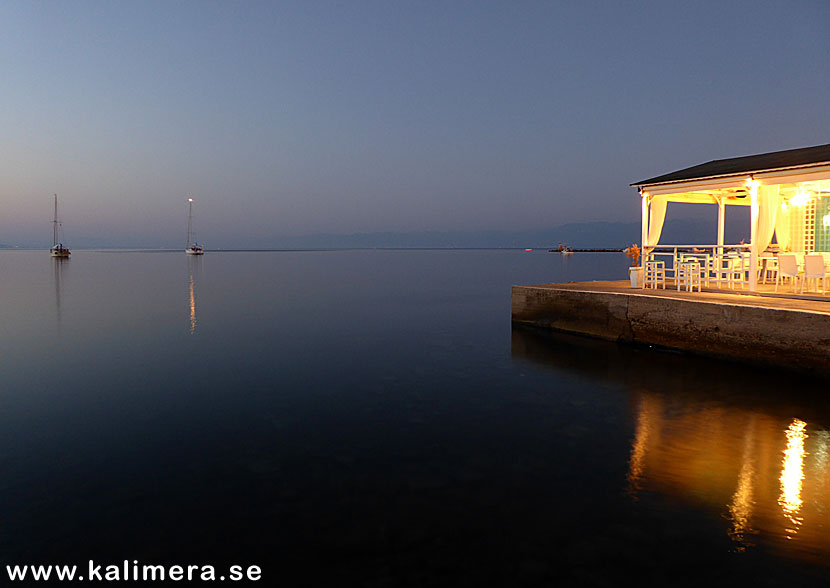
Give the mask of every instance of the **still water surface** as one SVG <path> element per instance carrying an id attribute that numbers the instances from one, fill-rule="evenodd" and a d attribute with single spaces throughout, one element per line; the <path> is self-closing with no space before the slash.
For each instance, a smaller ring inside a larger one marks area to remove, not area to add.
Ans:
<path id="1" fill-rule="evenodd" d="M 620 254 L 579 254 L 566 258 L 541 251 L 445 251 L 210 252 L 203 258 L 188 258 L 181 252 L 78 251 L 67 261 L 50 259 L 46 252 L 0 251 L 0 375 L 0 563 L 114 562 L 260 565 L 267 585 L 456 586 L 616 585 L 629 578 L 642 585 L 693 585 L 709 579 L 744 585 L 823 585 L 830 577 L 830 417 L 825 383 L 793 374 L 639 348 L 510 328 L 510 285 L 625 277 L 626 259 Z"/>

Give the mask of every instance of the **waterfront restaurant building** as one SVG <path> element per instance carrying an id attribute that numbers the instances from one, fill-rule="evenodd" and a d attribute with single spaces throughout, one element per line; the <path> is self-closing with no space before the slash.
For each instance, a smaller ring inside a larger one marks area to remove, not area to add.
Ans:
<path id="1" fill-rule="evenodd" d="M 678 246 L 671 245 L 671 235 L 661 235 L 668 205 L 672 202 L 706 204 L 718 207 L 717 242 L 693 246 L 696 252 L 705 252 L 710 264 L 706 278 L 720 279 L 727 254 L 740 256 L 742 270 L 736 279 L 734 270 L 729 277 L 732 283 L 738 282 L 755 292 L 766 261 L 770 260 L 770 268 L 774 268 L 774 253 L 792 252 L 802 256 L 814 252 L 830 252 L 830 144 L 713 161 L 630 184 L 639 190 L 642 200 L 642 228 L 643 262 L 654 260 L 657 254 L 672 255 L 675 268 L 678 262 Z M 726 206 L 750 206 L 750 243 L 724 244 L 724 219 Z"/>

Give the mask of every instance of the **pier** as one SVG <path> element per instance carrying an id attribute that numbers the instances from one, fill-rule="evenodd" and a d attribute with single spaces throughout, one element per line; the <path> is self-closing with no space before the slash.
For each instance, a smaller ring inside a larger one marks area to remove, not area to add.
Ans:
<path id="1" fill-rule="evenodd" d="M 512 323 L 616 341 L 650 345 L 760 364 L 781 366 L 830 374 L 830 296 L 799 296 L 784 292 L 750 293 L 746 291 L 725 289 L 690 292 L 684 290 L 631 288 L 629 280 L 521 286 L 512 288 Z"/>

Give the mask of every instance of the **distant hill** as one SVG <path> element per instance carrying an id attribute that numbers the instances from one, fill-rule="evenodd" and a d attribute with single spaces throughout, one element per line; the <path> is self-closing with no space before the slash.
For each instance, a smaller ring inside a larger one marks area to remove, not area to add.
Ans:
<path id="1" fill-rule="evenodd" d="M 574 247 L 624 247 L 639 231 L 639 225 L 620 223 L 579 223 L 533 231 L 432 231 L 399 233 L 395 232 L 386 232 L 343 234 L 317 234 L 274 239 L 273 246 L 281 248 L 495 248 L 556 247 L 560 241 Z"/>
<path id="2" fill-rule="evenodd" d="M 443 232 L 433 231 L 400 233 L 386 232 L 343 234 L 317 234 L 273 239 L 265 247 L 292 249 L 342 248 L 556 248 L 560 243 L 573 248 L 623 248 L 642 239 L 640 223 L 586 222 L 564 224 L 546 229 L 530 231 L 449 231 Z M 667 220 L 664 226 L 662 242 L 674 244 L 706 244 L 716 242 L 716 228 L 708 222 L 699 220 Z M 741 234 L 741 223 L 732 223 L 737 226 L 727 226 L 727 242 L 736 242 L 749 236 Z"/>
<path id="3" fill-rule="evenodd" d="M 640 243 L 640 222 L 598 222 L 569 223 L 538 230 L 522 231 L 453 231 L 379 232 L 343 234 L 315 234 L 294 236 L 248 237 L 223 237 L 205 238 L 208 249 L 334 249 L 369 248 L 556 248 L 560 243 L 571 248 L 583 249 L 594 248 L 621 249 L 633 243 Z M 716 228 L 711 221 L 682 219 L 666 220 L 661 242 L 673 244 L 711 244 L 716 242 Z M 179 243 L 154 243 L 138 239 L 117 242 L 105 236 L 78 236 L 71 244 L 71 248 L 139 248 L 156 249 L 162 247 L 177 249 L 181 247 Z M 726 232 L 726 243 L 735 243 L 743 239 L 749 240 L 748 224 L 744 219 L 727 217 Z M 13 245 L 0 245 L 0 249 L 23 247 L 47 248 L 42 242 Z"/>

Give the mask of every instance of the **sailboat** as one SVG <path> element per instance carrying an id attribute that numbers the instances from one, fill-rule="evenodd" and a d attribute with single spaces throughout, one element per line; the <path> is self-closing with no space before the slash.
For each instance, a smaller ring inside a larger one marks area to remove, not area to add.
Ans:
<path id="1" fill-rule="evenodd" d="M 192 208 L 193 198 L 188 198 L 189 205 L 188 226 L 187 239 L 187 243 L 185 251 L 187 255 L 204 255 L 204 247 L 195 242 L 192 227 Z"/>
<path id="2" fill-rule="evenodd" d="M 57 196 L 55 193 L 54 198 L 54 209 L 53 232 L 53 245 L 50 251 L 50 256 L 57 258 L 68 258 L 70 254 L 70 250 L 61 243 L 59 241 L 59 229 L 61 225 L 58 219 L 57 208 Z"/>
<path id="3" fill-rule="evenodd" d="M 568 247 L 567 246 L 563 246 L 560 242 L 558 247 L 555 251 L 559 252 L 561 255 L 565 256 L 572 255 L 573 251 Z"/>

